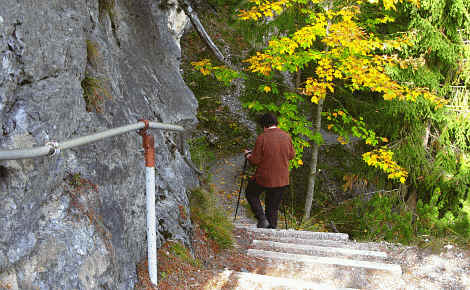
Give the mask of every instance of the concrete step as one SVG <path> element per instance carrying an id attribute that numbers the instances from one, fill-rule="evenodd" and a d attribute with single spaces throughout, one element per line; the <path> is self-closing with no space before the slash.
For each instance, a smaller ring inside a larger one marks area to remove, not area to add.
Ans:
<path id="1" fill-rule="evenodd" d="M 303 255 L 337 257 L 370 261 L 378 261 L 383 262 L 387 257 L 387 253 L 378 251 L 359 250 L 350 248 L 309 245 L 296 244 L 292 243 L 284 243 L 271 241 L 257 240 L 252 241 L 252 248 L 256 249 L 294 254 L 299 254 Z"/>
<path id="2" fill-rule="evenodd" d="M 305 255 L 284 253 L 278 252 L 269 251 L 253 249 L 249 249 L 247 253 L 248 255 L 272 259 L 290 261 L 299 262 L 309 264 L 318 264 L 333 265 L 349 267 L 355 267 L 368 269 L 375 270 L 387 271 L 394 274 L 401 275 L 402 271 L 401 266 L 396 264 L 390 264 L 366 261 L 346 259 L 341 258 L 329 257 L 322 257 Z"/>
<path id="3" fill-rule="evenodd" d="M 254 221 L 246 220 L 238 220 L 237 218 L 237 221 L 233 223 L 235 227 L 255 227 L 256 229 L 256 223 L 252 222 Z"/>
<path id="4" fill-rule="evenodd" d="M 238 221 L 235 223 L 232 224 L 237 228 L 257 228 L 257 225 L 251 221 L 244 222 L 242 221 Z M 282 224 L 278 224 L 278 229 L 285 229 L 285 228 L 284 224 L 280 223 Z"/>
<path id="5" fill-rule="evenodd" d="M 325 247 L 333 247 L 354 249 L 358 250 L 373 251 L 378 251 L 387 252 L 387 246 L 384 244 L 375 243 L 371 242 L 366 243 L 347 241 L 324 240 L 310 239 L 295 238 L 287 237 L 275 237 L 263 236 L 261 240 L 283 243 L 295 244 L 300 245 L 307 245 Z"/>
<path id="6" fill-rule="evenodd" d="M 321 257 L 268 251 L 253 249 L 248 249 L 248 255 L 255 256 L 264 260 L 264 266 L 257 269 L 257 273 L 267 275 L 315 282 L 318 283 L 326 283 L 331 286 L 351 288 L 370 289 L 402 289 L 407 288 L 401 278 L 402 271 L 400 265 L 330 257 Z"/>
<path id="7" fill-rule="evenodd" d="M 211 289 L 219 289 L 223 288 L 225 289 L 250 290 L 257 289 L 261 290 L 282 289 L 316 289 L 320 290 L 347 289 L 353 289 L 351 288 L 338 288 L 322 283 L 316 283 L 308 281 L 279 277 L 256 274 L 244 272 L 237 272 L 230 270 L 225 270 L 217 276 L 217 283 L 213 283 L 210 285 Z"/>
<path id="8" fill-rule="evenodd" d="M 244 229 L 253 233 L 258 237 L 271 238 L 273 237 L 278 238 L 288 237 L 289 238 L 314 239 L 319 240 L 326 240 L 347 241 L 349 237 L 348 234 L 340 233 L 315 232 L 305 231 L 299 231 L 288 229 L 290 230 L 277 229 L 273 229 L 255 228 L 251 226 L 245 226 L 235 225 L 236 228 Z"/>

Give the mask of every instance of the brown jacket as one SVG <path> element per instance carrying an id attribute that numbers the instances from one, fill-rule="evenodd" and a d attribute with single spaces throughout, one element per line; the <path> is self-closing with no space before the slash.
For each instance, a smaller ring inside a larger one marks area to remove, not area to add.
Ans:
<path id="1" fill-rule="evenodd" d="M 277 128 L 265 128 L 263 133 L 258 136 L 255 146 L 248 160 L 257 167 L 254 177 L 255 180 L 258 185 L 269 188 L 278 187 L 289 185 L 289 160 L 294 159 L 295 153 L 291 138 L 286 132 L 276 127 Z"/>

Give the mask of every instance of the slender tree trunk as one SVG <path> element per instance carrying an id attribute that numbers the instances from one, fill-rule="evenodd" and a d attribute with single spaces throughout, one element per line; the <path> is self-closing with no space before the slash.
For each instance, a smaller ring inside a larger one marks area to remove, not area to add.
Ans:
<path id="1" fill-rule="evenodd" d="M 302 72 L 299 68 L 296 73 L 296 88 L 300 88 L 302 77 Z"/>
<path id="2" fill-rule="evenodd" d="M 313 201 L 315 186 L 315 181 L 317 170 L 318 158 L 320 145 L 315 142 L 313 142 L 309 172 L 309 179 L 307 188 L 306 201 L 304 209 L 304 220 L 310 219 L 311 209 Z M 316 135 L 320 134 L 321 124 L 321 115 L 323 108 L 324 99 L 320 99 L 313 113 L 314 120 L 313 127 L 313 134 Z M 328 0 L 328 4 L 325 8 L 328 12 L 332 7 L 332 0 Z M 331 20 L 329 20 L 327 25 L 326 32 L 326 36 L 330 35 L 329 34 L 329 29 L 331 25 Z M 326 52 L 328 52 L 328 47 L 326 47 Z"/>
<path id="3" fill-rule="evenodd" d="M 232 66 L 212 40 L 208 33 L 206 31 L 204 27 L 201 23 L 196 12 L 192 8 L 188 0 L 182 2 L 181 0 L 180 5 L 183 9 L 185 13 L 190 19 L 191 22 L 199 35 L 220 62 L 224 63 L 227 67 L 232 68 Z"/>
<path id="4" fill-rule="evenodd" d="M 315 186 L 315 180 L 317 169 L 319 151 L 320 145 L 315 142 L 313 142 L 309 172 L 309 176 L 305 206 L 304 211 L 304 221 L 311 217 L 310 216 L 313 199 Z M 313 126 L 313 133 L 315 134 L 320 133 L 321 125 L 321 115 L 323 108 L 324 99 L 321 99 L 315 107 L 313 114 L 315 119 Z"/>
<path id="5" fill-rule="evenodd" d="M 426 125 L 424 137 L 423 135 L 423 145 L 424 149 L 427 149 L 430 135 L 431 129 L 431 120 L 428 120 Z"/>

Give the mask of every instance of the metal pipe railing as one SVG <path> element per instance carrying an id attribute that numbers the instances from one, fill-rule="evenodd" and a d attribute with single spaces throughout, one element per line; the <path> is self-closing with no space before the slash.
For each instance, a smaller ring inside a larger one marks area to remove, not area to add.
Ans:
<path id="1" fill-rule="evenodd" d="M 145 126 L 144 121 L 111 129 L 101 132 L 86 136 L 79 137 L 71 140 L 65 141 L 60 143 L 52 141 L 47 143 L 43 146 L 39 147 L 22 149 L 4 150 L 0 151 L 0 160 L 8 160 L 25 159 L 53 155 L 58 153 L 63 150 L 95 142 L 100 140 L 129 132 L 135 130 L 144 128 Z M 182 126 L 175 125 L 156 122 L 149 122 L 149 128 L 159 129 L 175 131 L 185 131 Z"/>
<path id="2" fill-rule="evenodd" d="M 128 125 L 81 137 L 59 143 L 54 141 L 46 143 L 46 145 L 40 147 L 25 149 L 4 150 L 0 152 L 0 160 L 7 160 L 22 159 L 40 157 L 48 155 L 51 156 L 56 154 L 63 150 L 95 142 L 107 138 L 126 133 L 135 130 L 140 129 L 139 133 L 142 137 L 144 150 L 146 169 L 146 198 L 147 220 L 147 238 L 148 260 L 148 269 L 151 282 L 156 286 L 158 282 L 157 275 L 157 259 L 156 236 L 155 190 L 155 158 L 154 137 L 148 134 L 147 129 L 151 128 L 175 131 L 182 131 L 185 129 L 181 126 L 156 122 L 150 122 L 146 120 L 142 120 L 137 123 Z M 191 165 L 190 161 L 183 153 L 184 159 Z"/>

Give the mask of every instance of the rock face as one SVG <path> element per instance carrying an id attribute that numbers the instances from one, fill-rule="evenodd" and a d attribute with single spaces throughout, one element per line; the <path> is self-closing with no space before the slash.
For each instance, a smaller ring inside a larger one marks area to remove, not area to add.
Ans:
<path id="1" fill-rule="evenodd" d="M 188 126 L 195 124 L 197 101 L 186 86 L 179 72 L 180 49 L 177 40 L 181 32 L 168 24 L 175 23 L 182 28 L 181 16 L 174 7 L 163 8 L 159 1 L 145 0 L 132 1 L 122 0 L 62 0 L 46 1 L 2 0 L 0 8 L 0 115 L 2 128 L 0 146 L 1 150 L 41 146 L 52 140 L 62 141 L 134 122 L 141 118 Z M 133 289 L 136 279 L 136 264 L 146 256 L 145 172 L 140 136 L 132 132 L 127 134 L 62 152 L 57 156 L 15 161 L 0 161 L 0 288 L 19 289 Z M 177 143 L 175 134 L 153 130 L 156 141 L 156 175 L 158 243 L 170 238 L 187 242 L 192 227 L 188 216 L 188 189 L 198 185 L 197 178 L 183 160 L 182 155 L 172 144 Z"/>

